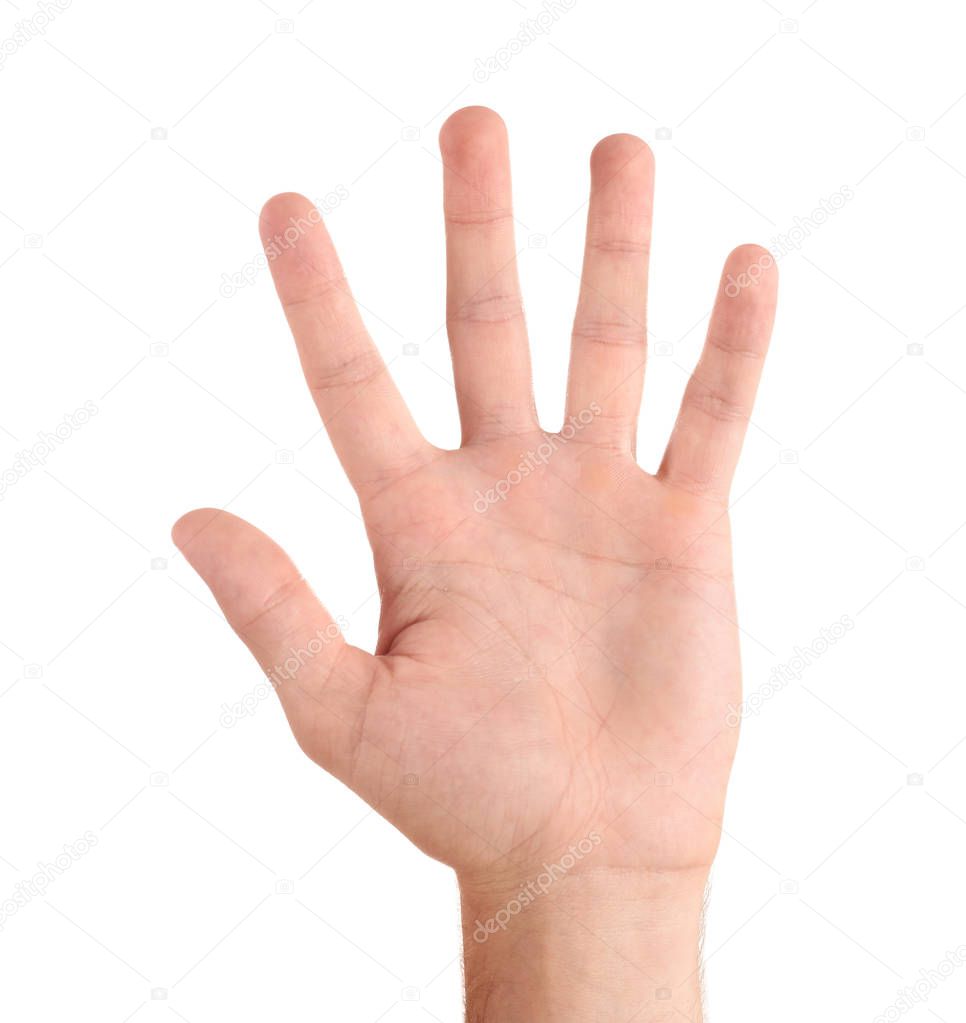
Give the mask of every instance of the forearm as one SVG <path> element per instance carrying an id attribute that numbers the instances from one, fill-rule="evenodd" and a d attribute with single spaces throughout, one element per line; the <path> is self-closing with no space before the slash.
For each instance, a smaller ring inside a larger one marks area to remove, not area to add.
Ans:
<path id="1" fill-rule="evenodd" d="M 666 874 L 608 871 L 559 878 L 543 890 L 523 881 L 518 889 L 500 894 L 461 883 L 467 1023 L 630 1023 L 701 1022 L 699 948 L 707 872 L 698 870 Z"/>

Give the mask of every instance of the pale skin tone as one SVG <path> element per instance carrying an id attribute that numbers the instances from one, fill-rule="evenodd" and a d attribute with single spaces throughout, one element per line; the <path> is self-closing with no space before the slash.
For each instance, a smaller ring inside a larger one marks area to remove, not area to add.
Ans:
<path id="1" fill-rule="evenodd" d="M 525 322 L 516 271 L 507 136 L 500 117 L 482 107 L 454 113 L 441 130 L 447 246 L 447 321 L 463 437 L 459 450 L 439 450 L 422 437 L 362 324 L 326 230 L 302 196 L 281 194 L 266 205 L 260 223 L 266 245 L 303 217 L 295 244 L 275 250 L 270 264 L 312 395 L 359 499 L 373 553 L 383 605 L 376 654 L 345 644 L 319 600 L 279 546 L 251 525 L 223 511 L 195 510 L 176 523 L 173 536 L 276 687 L 295 737 L 305 753 L 356 791 L 424 851 L 456 870 L 463 901 L 467 1020 L 494 1023 L 530 1020 L 631 1022 L 701 1018 L 698 951 L 704 890 L 719 840 L 726 787 L 737 738 L 727 713 L 740 699 L 740 669 L 727 508 L 729 488 L 751 411 L 772 324 L 778 280 L 765 250 L 745 245 L 729 255 L 705 343 L 658 473 L 648 474 L 634 460 L 646 351 L 646 309 L 654 162 L 648 146 L 630 134 L 607 137 L 593 151 L 583 276 L 574 326 L 564 429 L 555 435 L 541 429 L 535 416 Z M 294 648 L 311 651 L 290 679 L 278 674 Z M 757 283 L 738 288 L 725 285 L 749 270 Z M 555 867 L 553 883 L 531 887 L 549 865 Z"/>

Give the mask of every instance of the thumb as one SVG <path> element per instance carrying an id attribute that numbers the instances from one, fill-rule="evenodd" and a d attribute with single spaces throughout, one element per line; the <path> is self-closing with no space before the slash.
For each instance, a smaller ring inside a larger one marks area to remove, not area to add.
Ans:
<path id="1" fill-rule="evenodd" d="M 324 608 L 283 550 L 264 533 L 240 518 L 218 509 L 200 509 L 183 516 L 171 529 L 174 542 L 208 586 L 235 632 L 244 641 L 276 689 L 298 744 L 313 759 L 344 780 L 358 750 L 366 701 L 375 678 L 376 660 L 370 654 L 345 643 L 337 624 Z"/>

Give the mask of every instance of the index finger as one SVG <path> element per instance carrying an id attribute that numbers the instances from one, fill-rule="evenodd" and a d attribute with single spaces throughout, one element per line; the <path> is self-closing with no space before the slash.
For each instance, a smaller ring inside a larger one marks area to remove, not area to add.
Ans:
<path id="1" fill-rule="evenodd" d="M 320 213 L 304 196 L 288 193 L 276 196 L 265 205 L 260 218 L 260 231 L 280 300 L 295 340 L 305 377 L 336 452 L 355 489 L 402 474 L 429 457 L 432 448 L 421 435 L 363 323 Z"/>

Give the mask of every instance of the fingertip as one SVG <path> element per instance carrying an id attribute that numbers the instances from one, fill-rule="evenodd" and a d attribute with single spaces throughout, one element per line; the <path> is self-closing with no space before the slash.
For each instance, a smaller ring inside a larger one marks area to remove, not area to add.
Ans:
<path id="1" fill-rule="evenodd" d="M 204 530 L 219 513 L 218 509 L 208 508 L 199 508 L 188 512 L 180 517 L 173 525 L 171 529 L 171 539 L 183 554 L 199 533 Z"/>
<path id="2" fill-rule="evenodd" d="M 764 316 L 769 328 L 777 305 L 778 285 L 777 259 L 771 251 L 757 244 L 743 244 L 734 249 L 727 258 L 722 272 L 716 306 L 722 316 L 760 314 Z M 728 313 L 729 307 L 734 313 Z"/>
<path id="3" fill-rule="evenodd" d="M 653 173 L 654 163 L 653 151 L 643 139 L 632 134 L 624 133 L 616 133 L 601 139 L 593 148 L 590 159 L 592 174 L 611 177 L 625 168 L 647 174 Z"/>
<path id="4" fill-rule="evenodd" d="M 248 522 L 224 510 L 215 508 L 199 508 L 186 513 L 174 523 L 171 532 L 172 540 L 193 567 L 203 574 L 227 553 L 245 550 L 262 537 L 261 533 Z"/>
<path id="5" fill-rule="evenodd" d="M 269 241 L 293 220 L 298 220 L 314 214 L 315 207 L 311 200 L 298 192 L 283 192 L 273 196 L 265 202 L 259 214 L 259 231 L 263 242 Z"/>
<path id="6" fill-rule="evenodd" d="M 490 108 L 483 106 L 468 106 L 456 111 L 446 119 L 440 129 L 439 138 L 440 149 L 444 156 L 457 159 L 477 156 L 499 145 L 506 145 L 507 131 L 505 123 L 500 115 Z"/>
<path id="7" fill-rule="evenodd" d="M 233 623 L 265 603 L 283 580 L 298 579 L 299 575 L 282 548 L 263 532 L 247 521 L 225 510 L 213 508 L 199 508 L 181 517 L 172 527 L 172 538 L 190 564 L 211 589 Z"/>
<path id="8" fill-rule="evenodd" d="M 725 272 L 736 275 L 744 273 L 760 279 L 766 278 L 777 281 L 778 273 L 776 256 L 768 249 L 755 243 L 746 243 L 738 246 L 730 252 L 725 262 Z"/>
<path id="9" fill-rule="evenodd" d="M 343 272 L 323 219 L 323 213 L 306 196 L 293 192 L 285 192 L 272 197 L 264 205 L 259 218 L 259 230 L 263 247 L 276 288 L 284 305 L 300 302 L 319 293 L 324 282 L 342 281 Z"/>
<path id="10" fill-rule="evenodd" d="M 775 263 L 775 258 L 769 249 L 757 243 L 744 243 L 737 246 L 729 253 L 726 262 L 743 261 L 747 263 L 758 262 Z"/>

